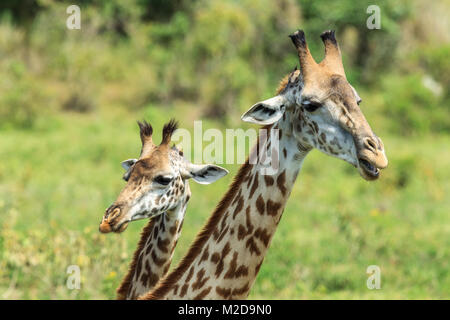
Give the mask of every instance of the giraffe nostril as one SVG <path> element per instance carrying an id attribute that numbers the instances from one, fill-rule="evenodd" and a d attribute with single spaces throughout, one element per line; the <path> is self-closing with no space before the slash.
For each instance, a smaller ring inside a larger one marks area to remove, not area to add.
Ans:
<path id="1" fill-rule="evenodd" d="M 372 152 L 376 153 L 377 148 L 377 144 L 376 143 L 373 139 L 369 138 L 366 138 L 364 142 L 365 142 L 365 144 L 366 148 L 370 149 Z"/>
<path id="2" fill-rule="evenodd" d="M 111 222 L 118 217 L 121 212 L 120 206 L 116 205 L 111 205 L 111 206 L 107 208 L 103 219 L 104 221 L 109 223 Z"/>
<path id="3" fill-rule="evenodd" d="M 120 209 L 116 207 L 109 216 L 109 219 L 108 220 L 110 221 L 114 219 L 119 215 L 121 211 Z"/>

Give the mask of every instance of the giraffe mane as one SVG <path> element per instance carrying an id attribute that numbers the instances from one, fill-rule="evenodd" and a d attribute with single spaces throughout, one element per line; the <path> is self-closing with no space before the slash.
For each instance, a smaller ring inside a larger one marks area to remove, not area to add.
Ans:
<path id="1" fill-rule="evenodd" d="M 276 92 L 277 96 L 279 94 L 286 88 L 289 81 L 290 74 L 287 74 L 287 75 L 283 77 L 279 84 L 277 89 Z"/>
<path id="2" fill-rule="evenodd" d="M 280 81 L 278 86 L 276 92 L 277 95 L 281 93 L 285 90 L 287 86 L 292 80 L 292 78 L 298 70 L 296 66 L 293 71 L 284 76 L 281 81 Z"/>

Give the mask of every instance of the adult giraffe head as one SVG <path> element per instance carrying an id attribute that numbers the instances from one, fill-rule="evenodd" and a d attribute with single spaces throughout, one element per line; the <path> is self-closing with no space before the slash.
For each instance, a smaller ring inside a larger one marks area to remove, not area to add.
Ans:
<path id="1" fill-rule="evenodd" d="M 226 175 L 228 171 L 216 165 L 196 165 L 191 163 L 183 157 L 183 153 L 175 147 L 170 147 L 171 136 L 177 128 L 177 122 L 173 120 L 163 126 L 162 141 L 158 146 L 154 144 L 152 138 L 153 128 L 148 122 L 139 123 L 142 147 L 139 159 L 130 159 L 122 162 L 122 166 L 126 171 L 123 178 L 127 183 L 116 200 L 106 211 L 99 228 L 102 233 L 115 232 L 121 232 L 125 230 L 129 222 L 140 219 L 154 217 L 168 211 L 174 210 L 179 206 L 183 205 L 189 200 L 190 194 L 187 180 L 191 178 L 201 184 L 209 184 Z"/>
<path id="2" fill-rule="evenodd" d="M 326 31 L 321 34 L 321 38 L 325 46 L 325 56 L 322 62 L 316 63 L 309 51 L 303 30 L 299 30 L 290 36 L 297 50 L 301 69 L 295 70 L 282 80 L 277 96 L 255 104 L 241 117 L 245 121 L 260 124 L 272 124 L 284 117 L 290 117 L 292 126 L 292 132 L 298 141 L 298 148 L 306 150 L 316 148 L 327 154 L 344 160 L 357 167 L 360 174 L 365 180 L 376 180 L 379 176 L 380 170 L 387 167 L 388 162 L 381 139 L 374 134 L 359 107 L 361 100 L 356 91 L 347 81 L 338 44 L 336 40 L 334 31 Z"/>

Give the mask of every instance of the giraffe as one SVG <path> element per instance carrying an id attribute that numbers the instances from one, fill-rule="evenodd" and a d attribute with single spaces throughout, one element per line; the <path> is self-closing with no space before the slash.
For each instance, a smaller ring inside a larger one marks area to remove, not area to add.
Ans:
<path id="1" fill-rule="evenodd" d="M 178 266 L 161 280 L 155 288 L 138 299 L 243 299 L 247 297 L 259 271 L 305 157 L 314 147 L 326 154 L 343 160 L 356 167 L 362 177 L 367 180 L 376 180 L 380 175 L 380 170 L 388 165 L 382 142 L 372 131 L 358 105 L 361 101 L 355 89 L 347 82 L 341 58 L 340 50 L 333 31 L 325 31 L 320 35 L 325 46 L 325 56 L 322 62 L 316 63 L 309 51 L 303 30 L 299 30 L 290 36 L 297 50 L 301 69 L 295 70 L 284 78 L 280 84 L 276 96 L 253 105 L 241 118 L 245 121 L 263 125 L 279 134 L 269 136 L 266 142 L 257 142 L 250 155 L 277 155 L 279 160 L 277 172 L 271 175 L 262 174 L 261 163 L 252 164 L 248 161 L 241 166 L 230 187 Z M 276 137 L 278 141 L 278 148 L 274 146 Z"/>
<path id="2" fill-rule="evenodd" d="M 169 148 L 171 135 L 177 128 L 177 123 L 173 119 L 163 127 L 163 139 L 160 145 L 156 146 L 152 140 L 153 129 L 147 122 L 139 123 L 142 148 L 139 159 L 128 159 L 121 163 L 126 172 L 123 177 L 127 184 L 120 194 L 117 200 L 107 209 L 99 228 L 102 233 L 115 232 L 123 232 L 130 221 L 146 218 L 152 218 L 143 231 L 128 272 L 117 291 L 118 299 L 134 299 L 151 289 L 168 271 L 181 230 L 185 215 L 187 204 L 191 196 L 188 178 L 203 184 L 210 184 L 228 173 L 225 169 L 214 165 L 193 165 L 184 158 L 182 152 L 175 147 Z"/>

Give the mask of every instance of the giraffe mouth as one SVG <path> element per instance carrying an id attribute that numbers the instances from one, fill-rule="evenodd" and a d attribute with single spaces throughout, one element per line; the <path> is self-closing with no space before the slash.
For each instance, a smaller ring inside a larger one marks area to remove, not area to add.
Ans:
<path id="1" fill-rule="evenodd" d="M 124 219 L 123 216 L 123 211 L 119 207 L 111 206 L 106 210 L 106 213 L 101 222 L 98 230 L 102 233 L 111 233 L 109 232 L 119 233 L 123 232 L 127 227 L 130 220 Z"/>
<path id="2" fill-rule="evenodd" d="M 113 232 L 117 233 L 121 233 L 127 229 L 125 228 L 127 228 L 130 221 L 127 220 L 123 222 L 116 227 L 114 228 Z"/>
<path id="3" fill-rule="evenodd" d="M 357 161 L 359 162 L 359 166 L 362 172 L 363 177 L 367 180 L 374 180 L 378 178 L 380 174 L 380 170 L 378 168 L 368 161 L 365 159 L 361 158 Z"/>
<path id="4" fill-rule="evenodd" d="M 102 222 L 99 229 L 101 233 L 108 233 L 112 232 L 117 233 L 121 233 L 126 230 L 130 221 L 126 220 L 119 224 L 113 225 L 112 225 L 107 222 Z"/>

